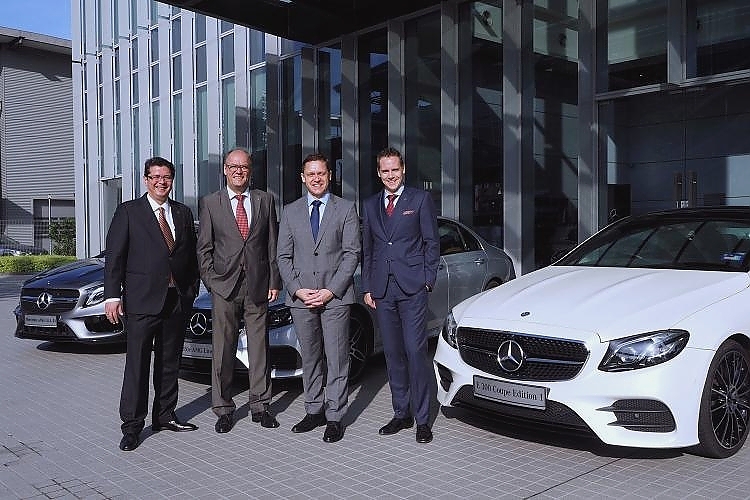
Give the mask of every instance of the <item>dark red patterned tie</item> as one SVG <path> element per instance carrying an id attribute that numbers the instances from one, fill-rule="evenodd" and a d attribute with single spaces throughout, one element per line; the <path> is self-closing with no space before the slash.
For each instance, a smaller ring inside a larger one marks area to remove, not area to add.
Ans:
<path id="1" fill-rule="evenodd" d="M 238 202 L 236 213 L 236 218 L 238 227 L 243 239 L 246 239 L 249 233 L 249 226 L 247 213 L 244 206 L 243 199 L 244 201 L 244 194 L 235 195 Z"/>
<path id="2" fill-rule="evenodd" d="M 386 207 L 386 213 L 389 217 L 393 215 L 394 209 L 394 202 L 398 195 L 394 194 L 389 194 L 388 196 L 387 194 L 388 202 L 388 203 Z"/>
<path id="3" fill-rule="evenodd" d="M 170 253 L 170 255 L 173 251 L 175 246 L 175 242 L 170 228 L 166 220 L 165 215 L 165 211 L 164 207 L 158 207 L 158 222 L 163 236 Z M 174 278 L 170 272 L 169 287 L 174 286 Z"/>
<path id="4" fill-rule="evenodd" d="M 164 207 L 158 207 L 158 221 L 162 234 L 169 249 L 170 253 L 174 250 L 175 242 L 170 228 L 166 220 L 165 215 L 165 211 Z"/>

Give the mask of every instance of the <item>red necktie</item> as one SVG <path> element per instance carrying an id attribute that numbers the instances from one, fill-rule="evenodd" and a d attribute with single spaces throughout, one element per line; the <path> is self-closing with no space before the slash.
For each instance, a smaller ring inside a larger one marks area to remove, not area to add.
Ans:
<path id="1" fill-rule="evenodd" d="M 235 196 L 238 202 L 236 213 L 236 219 L 238 227 L 243 239 L 246 239 L 249 233 L 249 226 L 247 213 L 245 209 L 243 201 L 244 197 L 243 193 Z"/>
<path id="2" fill-rule="evenodd" d="M 387 194 L 388 202 L 388 203 L 386 207 L 386 213 L 389 217 L 393 214 L 394 210 L 394 202 L 398 195 L 394 194 L 389 194 L 388 196 Z"/>

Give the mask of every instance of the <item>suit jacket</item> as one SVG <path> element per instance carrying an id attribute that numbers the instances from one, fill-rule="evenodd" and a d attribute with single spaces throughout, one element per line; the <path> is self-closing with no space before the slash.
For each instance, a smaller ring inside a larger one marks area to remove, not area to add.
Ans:
<path id="1" fill-rule="evenodd" d="M 383 190 L 364 201 L 363 209 L 363 263 L 362 282 L 364 292 L 370 292 L 374 298 L 382 298 L 385 294 L 389 274 L 393 275 L 401 288 L 408 294 L 414 294 L 427 285 L 434 286 L 440 254 L 436 212 L 430 196 L 426 191 L 406 186 L 396 203 L 394 214 L 390 218 L 385 214 Z"/>
<path id="2" fill-rule="evenodd" d="M 330 194 L 321 219 L 317 240 L 313 241 L 311 229 L 307 195 L 287 205 L 283 211 L 280 224 L 277 257 L 279 270 L 287 292 L 286 304 L 292 307 L 306 307 L 294 294 L 301 288 L 316 289 L 326 288 L 334 294 L 334 298 L 329 302 L 330 306 L 355 303 L 355 295 L 353 281 L 353 275 L 359 262 L 361 250 L 359 220 L 354 203 Z"/>
<path id="3" fill-rule="evenodd" d="M 254 189 L 250 190 L 251 216 L 248 238 L 243 240 L 238 228 L 227 189 L 224 188 L 202 198 L 200 204 L 200 225 L 198 237 L 197 250 L 201 276 L 207 288 L 225 299 L 229 297 L 244 270 L 250 299 L 256 303 L 265 302 L 268 296 L 268 289 L 281 289 L 281 282 L 276 261 L 276 247 L 278 227 L 274 200 L 272 195 L 263 191 Z"/>
<path id="4" fill-rule="evenodd" d="M 199 278 L 196 254 L 196 238 L 192 211 L 184 204 L 171 200 L 169 202 L 175 227 L 175 248 L 170 253 L 146 194 L 140 198 L 122 203 L 117 207 L 106 238 L 105 281 L 105 298 L 122 297 L 126 313 L 155 315 L 161 311 L 164 305 L 171 275 L 180 296 L 183 311 L 190 311 L 194 299 L 198 292 Z"/>

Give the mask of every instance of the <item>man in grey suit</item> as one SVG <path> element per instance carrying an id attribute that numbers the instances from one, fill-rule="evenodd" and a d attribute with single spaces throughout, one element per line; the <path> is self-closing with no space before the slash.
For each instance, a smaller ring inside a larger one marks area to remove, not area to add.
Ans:
<path id="1" fill-rule="evenodd" d="M 324 442 L 337 442 L 344 436 L 344 430 L 341 421 L 346 409 L 348 394 L 349 346 L 349 322 L 351 305 L 355 302 L 353 275 L 358 264 L 361 247 L 359 221 L 354 203 L 343 199 L 328 192 L 331 174 L 327 158 L 321 154 L 311 154 L 304 159 L 301 177 L 308 194 L 284 207 L 280 223 L 277 258 L 279 269 L 287 292 L 286 303 L 290 307 L 302 353 L 303 377 L 306 416 L 291 429 L 296 433 L 308 432 L 327 423 L 323 438 Z"/>
<path id="2" fill-rule="evenodd" d="M 281 282 L 276 261 L 277 221 L 274 198 L 271 194 L 255 189 L 249 189 L 252 169 L 250 153 L 243 149 L 235 148 L 225 156 L 224 171 L 227 187 L 200 199 L 200 225 L 197 243 L 197 252 L 201 275 L 206 286 L 212 293 L 213 339 L 212 381 L 212 408 L 218 419 L 214 429 L 219 433 L 229 432 L 234 424 L 234 411 L 236 407 L 231 394 L 240 318 L 244 319 L 249 360 L 249 403 L 252 421 L 268 428 L 279 427 L 278 422 L 268 409 L 272 394 L 266 326 L 268 302 L 276 299 Z"/>

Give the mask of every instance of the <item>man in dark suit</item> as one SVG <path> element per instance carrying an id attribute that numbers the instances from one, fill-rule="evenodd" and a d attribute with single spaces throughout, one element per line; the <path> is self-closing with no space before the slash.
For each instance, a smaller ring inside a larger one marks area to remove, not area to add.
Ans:
<path id="1" fill-rule="evenodd" d="M 198 290 L 199 279 L 193 214 L 188 207 L 169 198 L 175 173 L 174 165 L 164 158 L 154 157 L 145 162 L 144 178 L 147 194 L 138 199 L 119 204 L 115 212 L 106 239 L 105 282 L 105 313 L 111 323 L 117 323 L 123 315 L 127 334 L 127 349 L 120 405 L 123 437 L 119 448 L 125 452 L 138 447 L 147 411 L 152 345 L 154 350 L 152 430 L 191 431 L 198 427 L 179 421 L 174 411 L 178 400 L 178 381 L 179 361 L 188 317 Z"/>
<path id="2" fill-rule="evenodd" d="M 308 193 L 285 207 L 280 222 L 277 258 L 279 268 L 287 293 L 286 304 L 290 307 L 297 335 L 301 345 L 306 416 L 291 429 L 296 433 L 307 432 L 327 423 L 323 438 L 324 442 L 337 442 L 344 436 L 344 429 L 341 422 L 345 412 L 348 398 L 349 346 L 349 322 L 351 305 L 355 302 L 353 279 L 361 250 L 359 222 L 354 203 L 343 199 L 328 192 L 331 175 L 328 159 L 323 154 L 311 154 L 304 159 L 301 177 Z"/>
<path id="3" fill-rule="evenodd" d="M 275 203 L 272 195 L 257 189 L 249 189 L 252 170 L 251 156 L 245 149 L 235 148 L 225 156 L 224 169 L 227 184 L 225 188 L 202 198 L 200 205 L 200 224 L 197 248 L 201 277 L 212 294 L 213 340 L 212 381 L 212 408 L 218 419 L 214 429 L 219 433 L 229 432 L 234 424 L 234 412 L 236 407 L 231 394 L 240 320 L 244 318 L 249 362 L 249 403 L 252 421 L 268 428 L 278 427 L 279 423 L 268 410 L 272 394 L 266 326 L 268 302 L 276 299 L 281 283 L 276 261 L 277 221 Z"/>
<path id="4" fill-rule="evenodd" d="M 363 270 L 362 277 L 365 302 L 375 310 L 381 333 L 394 412 L 392 420 L 378 431 L 382 435 L 390 435 L 413 426 L 415 417 L 417 422 L 416 440 L 420 443 L 429 443 L 433 437 L 429 421 L 432 371 L 427 349 L 426 317 L 428 295 L 435 283 L 439 259 L 439 243 L 436 212 L 430 196 L 426 191 L 404 186 L 405 166 L 400 152 L 393 148 L 385 148 L 377 157 L 378 173 L 385 190 L 367 199 L 363 206 Z"/>

